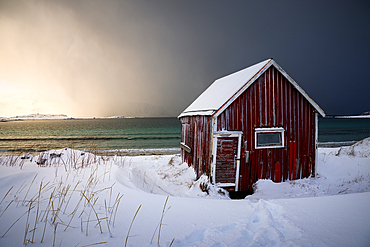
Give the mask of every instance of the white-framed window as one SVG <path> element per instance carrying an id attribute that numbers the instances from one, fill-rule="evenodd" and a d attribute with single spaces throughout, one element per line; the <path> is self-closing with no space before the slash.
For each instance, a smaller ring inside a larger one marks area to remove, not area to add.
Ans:
<path id="1" fill-rule="evenodd" d="M 268 128 L 255 128 L 255 149 L 272 148 L 280 148 L 284 147 L 284 128 L 280 127 L 272 127 Z"/>

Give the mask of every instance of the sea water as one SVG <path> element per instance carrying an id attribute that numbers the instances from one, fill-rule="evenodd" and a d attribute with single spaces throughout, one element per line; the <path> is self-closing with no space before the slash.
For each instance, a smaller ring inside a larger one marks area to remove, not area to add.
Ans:
<path id="1" fill-rule="evenodd" d="M 319 130 L 318 139 L 320 146 L 333 146 L 350 145 L 354 143 L 370 136 L 370 118 L 319 118 Z"/>
<path id="2" fill-rule="evenodd" d="M 51 149 L 55 149 L 67 147 L 83 150 L 93 150 L 142 149 L 165 149 L 178 148 L 180 140 L 181 128 L 178 118 L 118 118 L 116 119 L 79 119 L 57 120 L 28 120 L 22 121 L 0 122 L 0 151 L 25 151 L 29 150 L 34 152 Z"/>
<path id="3" fill-rule="evenodd" d="M 141 150 L 147 150 L 146 153 L 153 153 L 153 150 L 167 150 L 162 153 L 175 152 L 179 152 L 179 145 L 181 133 L 181 126 L 178 118 L 122 118 L 120 119 L 79 119 L 57 120 L 28 120 L 20 121 L 0 122 L 0 152 L 10 152 L 15 151 L 36 152 L 44 150 L 55 149 L 67 147 L 83 150 L 126 150 L 130 149 Z M 349 119 L 327 118 L 319 118 L 319 144 L 333 146 L 348 145 L 370 136 L 370 119 Z"/>

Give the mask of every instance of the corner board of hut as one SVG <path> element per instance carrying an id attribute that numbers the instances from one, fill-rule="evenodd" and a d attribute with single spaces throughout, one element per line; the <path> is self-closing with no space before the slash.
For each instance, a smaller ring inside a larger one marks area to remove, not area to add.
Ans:
<path id="1" fill-rule="evenodd" d="M 270 179 L 277 182 L 315 176 L 317 160 L 318 115 L 325 116 L 324 112 L 288 74 L 272 59 L 264 61 L 232 74 L 214 81 L 194 102 L 179 115 L 181 126 L 181 152 L 182 160 L 195 169 L 198 177 L 205 174 L 209 177 L 211 182 L 230 191 L 251 191 L 255 182 L 259 179 Z"/>

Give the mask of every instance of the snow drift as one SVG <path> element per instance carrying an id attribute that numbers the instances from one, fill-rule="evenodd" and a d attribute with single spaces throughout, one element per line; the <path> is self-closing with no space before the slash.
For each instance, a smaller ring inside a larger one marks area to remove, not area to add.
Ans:
<path id="1" fill-rule="evenodd" d="M 350 147 L 319 149 L 318 177 L 274 183 L 270 180 L 257 181 L 255 193 L 242 200 L 230 200 L 226 192 L 210 184 L 205 176 L 195 181 L 195 172 L 180 160 L 179 155 L 136 156 L 132 157 L 102 156 L 68 148 L 43 152 L 36 156 L 29 155 L 0 157 L 0 246 L 19 246 L 31 244 L 37 246 L 218 246 L 370 246 L 370 214 L 368 207 L 370 200 L 370 153 L 369 138 Z"/>

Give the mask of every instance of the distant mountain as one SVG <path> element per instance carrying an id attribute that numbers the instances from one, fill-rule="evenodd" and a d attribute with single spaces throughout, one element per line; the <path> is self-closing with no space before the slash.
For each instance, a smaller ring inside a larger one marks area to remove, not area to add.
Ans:
<path id="1" fill-rule="evenodd" d="M 50 119 L 67 119 L 68 117 L 67 115 L 63 114 L 42 114 L 36 113 L 38 114 L 32 114 L 15 116 L 6 118 L 1 118 L 0 121 L 12 121 L 21 120 L 25 120 Z"/>
<path id="2" fill-rule="evenodd" d="M 11 117 L 11 118 L 28 119 L 63 119 L 68 118 L 68 116 L 64 114 L 42 114 L 36 113 L 38 114 L 31 114 L 19 116 Z"/>

